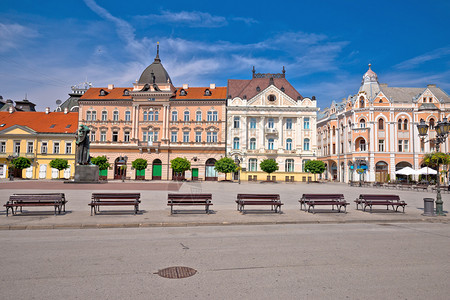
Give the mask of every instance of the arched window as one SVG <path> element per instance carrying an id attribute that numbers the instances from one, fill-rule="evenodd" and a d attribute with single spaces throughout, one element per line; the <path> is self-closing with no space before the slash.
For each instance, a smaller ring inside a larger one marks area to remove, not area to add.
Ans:
<path id="1" fill-rule="evenodd" d="M 92 121 L 96 121 L 96 111 L 92 111 Z"/>
<path id="2" fill-rule="evenodd" d="M 405 119 L 403 124 L 403 128 L 404 130 L 408 130 L 408 121 L 409 120 Z"/>
<path id="3" fill-rule="evenodd" d="M 303 150 L 309 151 L 310 149 L 310 140 L 307 138 L 305 138 L 304 141 L 304 145 Z"/>
<path id="4" fill-rule="evenodd" d="M 188 111 L 184 111 L 184 121 L 187 122 L 190 120 L 190 112 Z"/>
<path id="5" fill-rule="evenodd" d="M 159 117 L 159 113 L 160 112 L 156 111 L 154 113 L 154 120 L 157 121 L 158 121 Z"/>
<path id="6" fill-rule="evenodd" d="M 235 137 L 233 140 L 233 149 L 238 150 L 239 148 L 239 138 Z"/>
<path id="7" fill-rule="evenodd" d="M 177 111 L 172 111 L 172 121 L 174 122 L 178 121 L 178 115 Z"/>
<path id="8" fill-rule="evenodd" d="M 365 102 L 363 97 L 361 97 L 360 100 L 360 108 L 364 108 L 365 106 Z"/>
<path id="9" fill-rule="evenodd" d="M 201 111 L 197 111 L 196 114 L 196 121 L 198 122 L 202 121 L 202 112 Z"/>
<path id="10" fill-rule="evenodd" d="M 400 118 L 398 121 L 398 130 L 402 130 L 402 121 Z"/>
<path id="11" fill-rule="evenodd" d="M 256 148 L 256 138 L 251 138 L 250 141 L 250 150 L 255 150 Z"/>
<path id="12" fill-rule="evenodd" d="M 119 111 L 115 110 L 113 113 L 113 121 L 118 121 L 119 119 Z"/>
<path id="13" fill-rule="evenodd" d="M 288 138 L 286 141 L 286 150 L 292 150 L 292 139 Z"/>
<path id="14" fill-rule="evenodd" d="M 143 113 L 143 121 L 147 121 L 148 119 L 148 113 L 149 112 L 145 111 Z"/>
<path id="15" fill-rule="evenodd" d="M 292 159 L 286 159 L 285 162 L 285 172 L 294 172 L 294 160 Z"/>
<path id="16" fill-rule="evenodd" d="M 102 111 L 102 118 L 101 116 L 102 120 L 103 121 L 107 121 L 107 111 Z"/>
<path id="17" fill-rule="evenodd" d="M 359 142 L 359 147 L 360 151 L 366 151 L 366 144 L 364 139 L 361 139 Z"/>
<path id="18" fill-rule="evenodd" d="M 126 111 L 125 114 L 125 121 L 131 121 L 131 112 L 130 111 Z"/>
<path id="19" fill-rule="evenodd" d="M 381 117 L 378 121 L 378 129 L 380 130 L 384 130 L 384 121 Z"/>
<path id="20" fill-rule="evenodd" d="M 435 120 L 432 118 L 430 118 L 429 123 L 430 128 L 433 129 L 434 129 L 435 124 Z"/>
<path id="21" fill-rule="evenodd" d="M 149 111 L 148 114 L 148 121 L 154 121 L 154 112 L 153 111 Z"/>
<path id="22" fill-rule="evenodd" d="M 360 121 L 360 128 L 365 128 L 366 126 L 365 125 L 365 121 L 366 120 L 362 119 Z"/>
<path id="23" fill-rule="evenodd" d="M 274 140 L 275 139 L 271 138 L 269 139 L 268 140 L 268 150 L 273 150 L 274 148 Z"/>

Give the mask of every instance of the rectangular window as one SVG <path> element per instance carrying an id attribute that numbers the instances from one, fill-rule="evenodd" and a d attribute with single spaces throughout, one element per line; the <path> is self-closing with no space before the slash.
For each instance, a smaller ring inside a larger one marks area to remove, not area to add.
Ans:
<path id="1" fill-rule="evenodd" d="M 32 142 L 28 142 L 27 145 L 27 153 L 33 153 L 34 151 L 34 143 Z"/>
<path id="2" fill-rule="evenodd" d="M 171 142 L 176 143 L 177 141 L 177 133 L 178 132 L 174 131 L 172 132 L 171 133 Z"/>
<path id="3" fill-rule="evenodd" d="M 54 146 L 53 151 L 54 154 L 59 154 L 60 150 L 60 143 L 58 142 L 54 142 L 53 145 Z"/>
<path id="4" fill-rule="evenodd" d="M 378 147 L 378 151 L 380 152 L 384 152 L 384 140 L 379 140 Z"/>
<path id="5" fill-rule="evenodd" d="M 257 159 L 251 158 L 253 159 L 249 159 L 249 171 L 253 172 L 257 171 Z"/>
<path id="6" fill-rule="evenodd" d="M 41 152 L 42 154 L 46 154 L 47 152 L 48 146 L 47 142 L 42 142 L 41 145 Z"/>
<path id="7" fill-rule="evenodd" d="M 305 117 L 304 120 L 304 129 L 310 129 L 310 119 L 309 117 Z"/>
<path id="8" fill-rule="evenodd" d="M 67 154 L 71 154 L 72 152 L 72 143 L 70 142 L 66 142 L 66 146 L 65 153 Z"/>
<path id="9" fill-rule="evenodd" d="M 148 121 L 154 121 L 154 113 L 153 111 L 149 111 L 148 114 Z M 144 116 L 144 120 L 146 121 L 147 115 L 146 113 Z"/>
<path id="10" fill-rule="evenodd" d="M 20 152 L 20 141 L 14 141 L 14 152 L 15 154 L 19 154 Z"/>
<path id="11" fill-rule="evenodd" d="M 183 132 L 183 141 L 184 143 L 188 143 L 189 141 L 189 132 Z"/>
<path id="12" fill-rule="evenodd" d="M 287 159 L 285 162 L 285 171 L 288 172 L 294 172 L 294 160 L 292 159 Z"/>
<path id="13" fill-rule="evenodd" d="M 403 141 L 404 147 L 404 152 L 409 152 L 409 140 L 405 140 Z"/>
<path id="14" fill-rule="evenodd" d="M 240 118 L 235 116 L 234 119 L 234 128 L 240 128 Z"/>
<path id="15" fill-rule="evenodd" d="M 250 118 L 250 129 L 256 129 L 256 118 Z"/>
<path id="16" fill-rule="evenodd" d="M 333 154 L 336 154 L 336 144 L 331 145 L 333 146 Z M 305 148 L 305 150 L 306 150 L 306 149 Z"/>
<path id="17" fill-rule="evenodd" d="M 201 131 L 197 131 L 196 133 L 195 131 L 195 141 L 196 143 L 200 143 L 201 141 Z"/>
<path id="18" fill-rule="evenodd" d="M 6 142 L 2 141 L 1 143 L 0 141 L 0 151 L 1 153 L 5 153 L 6 151 Z"/>
<path id="19" fill-rule="evenodd" d="M 160 112 L 156 111 L 154 113 L 154 121 L 158 121 L 159 119 L 159 113 Z"/>
<path id="20" fill-rule="evenodd" d="M 102 118 L 101 116 L 102 120 L 103 121 L 107 121 L 107 111 L 102 111 Z"/>
<path id="21" fill-rule="evenodd" d="M 86 121 L 91 121 L 92 117 L 92 112 L 91 111 L 87 111 L 86 114 Z"/>
<path id="22" fill-rule="evenodd" d="M 196 120 L 197 122 L 201 122 L 202 120 L 202 112 L 201 111 L 197 111 L 196 114 Z"/>
<path id="23" fill-rule="evenodd" d="M 403 143 L 402 142 L 404 141 L 400 140 L 398 142 L 398 152 L 403 152 L 403 146 L 402 148 Z"/>
<path id="24" fill-rule="evenodd" d="M 131 121 L 131 112 L 130 111 L 126 111 L 125 114 L 125 121 Z"/>
<path id="25" fill-rule="evenodd" d="M 113 121 L 119 121 L 119 112 L 118 111 L 114 111 L 113 114 Z"/>
<path id="26" fill-rule="evenodd" d="M 114 142 L 118 142 L 118 131 L 113 131 L 112 134 L 112 141 Z"/>
<path id="27" fill-rule="evenodd" d="M 213 121 L 216 122 L 218 121 L 218 113 L 219 112 L 215 111 L 213 113 Z"/>
<path id="28" fill-rule="evenodd" d="M 92 111 L 92 121 L 96 121 L 96 111 Z"/>
<path id="29" fill-rule="evenodd" d="M 130 140 L 130 133 L 129 131 L 125 131 L 124 134 L 124 142 L 129 142 Z"/>
<path id="30" fill-rule="evenodd" d="M 100 141 L 103 142 L 107 141 L 106 140 L 106 131 L 101 131 Z"/>
<path id="31" fill-rule="evenodd" d="M 96 140 L 96 132 L 95 131 L 91 131 L 90 136 L 90 142 L 95 142 Z"/>
<path id="32" fill-rule="evenodd" d="M 291 130 L 292 128 L 292 120 L 293 119 L 290 118 L 286 119 L 286 128 L 287 130 Z"/>
<path id="33" fill-rule="evenodd" d="M 212 141 L 213 143 L 217 143 L 217 132 L 213 132 L 212 135 Z"/>
<path id="34" fill-rule="evenodd" d="M 207 132 L 207 143 L 217 143 L 217 133 L 215 132 Z"/>

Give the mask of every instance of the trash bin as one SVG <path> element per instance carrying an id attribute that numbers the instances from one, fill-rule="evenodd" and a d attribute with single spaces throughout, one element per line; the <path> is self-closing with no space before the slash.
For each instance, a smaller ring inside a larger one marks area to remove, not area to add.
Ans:
<path id="1" fill-rule="evenodd" d="M 434 207 L 434 199 L 432 198 L 424 198 L 424 213 L 421 215 L 426 216 L 435 216 Z"/>

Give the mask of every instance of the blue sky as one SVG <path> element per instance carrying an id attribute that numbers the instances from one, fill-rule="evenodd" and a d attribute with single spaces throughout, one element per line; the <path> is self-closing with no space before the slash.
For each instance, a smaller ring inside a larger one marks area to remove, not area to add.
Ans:
<path id="1" fill-rule="evenodd" d="M 233 1 L 146 1 L 66 0 L 62 1 L 2 0 L 0 6 L 0 94 L 5 99 L 20 100 L 27 96 L 42 111 L 47 105 L 54 109 L 56 99 L 66 100 L 71 86 L 87 80 L 97 87 L 113 84 L 117 86 L 130 86 L 153 60 L 157 41 L 160 41 L 160 56 L 175 85 L 207 86 L 211 83 L 225 87 L 228 79 L 250 79 L 252 66 L 259 72 L 279 73 L 285 65 L 287 79 L 305 97 L 316 96 L 320 108 L 357 92 L 369 62 L 381 82 L 390 86 L 423 87 L 433 82 L 450 94 L 450 1 L 369 1 L 363 0 L 319 1 Z"/>

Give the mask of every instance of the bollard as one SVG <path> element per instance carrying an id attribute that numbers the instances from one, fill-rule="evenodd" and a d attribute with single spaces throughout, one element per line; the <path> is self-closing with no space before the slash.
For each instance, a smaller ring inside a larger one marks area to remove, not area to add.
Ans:
<path id="1" fill-rule="evenodd" d="M 426 216 L 435 216 L 434 207 L 434 199 L 432 198 L 424 198 L 424 213 L 421 215 Z"/>

